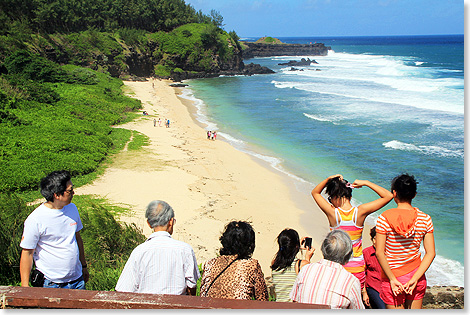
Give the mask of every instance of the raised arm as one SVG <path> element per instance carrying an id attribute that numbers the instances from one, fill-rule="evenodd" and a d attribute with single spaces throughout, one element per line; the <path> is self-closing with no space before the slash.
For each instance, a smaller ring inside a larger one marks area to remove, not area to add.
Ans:
<path id="1" fill-rule="evenodd" d="M 321 194 L 321 193 L 327 184 L 330 179 L 337 177 L 343 178 L 341 174 L 337 174 L 328 177 L 321 182 L 312 190 L 311 194 L 317 204 L 322 211 L 324 212 L 328 219 L 330 226 L 335 226 L 336 224 L 336 220 L 335 216 L 334 207 L 329 202 L 325 200 Z"/>
<path id="2" fill-rule="evenodd" d="M 382 208 L 392 200 L 393 196 L 391 192 L 384 188 L 367 180 L 355 180 L 353 184 L 352 184 L 354 188 L 360 188 L 364 186 L 368 187 L 372 190 L 379 195 L 380 198 L 370 202 L 358 206 L 358 211 L 359 209 L 358 215 L 357 224 L 362 226 L 365 219 L 368 215 Z"/>

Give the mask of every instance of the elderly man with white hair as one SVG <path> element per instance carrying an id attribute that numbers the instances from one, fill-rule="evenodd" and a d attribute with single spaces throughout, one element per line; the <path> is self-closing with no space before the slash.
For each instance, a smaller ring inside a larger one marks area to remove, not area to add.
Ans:
<path id="1" fill-rule="evenodd" d="M 353 250 L 351 240 L 348 234 L 341 230 L 332 230 L 326 237 L 322 244 L 321 249 L 324 258 L 316 263 L 308 264 L 302 268 L 297 277 L 290 295 L 291 299 L 295 302 L 329 305 L 331 308 L 338 309 L 342 308 L 357 309 L 365 309 L 362 302 L 361 289 L 359 280 L 349 272 L 344 269 L 343 265 L 348 262 Z"/>
<path id="2" fill-rule="evenodd" d="M 135 248 L 131 254 L 122 272 L 115 288 L 116 291 L 161 294 L 184 295 L 189 294 L 195 296 L 197 281 L 200 276 L 195 255 L 191 246 L 181 241 L 175 240 L 171 237 L 174 227 L 176 221 L 173 209 L 167 202 L 156 200 L 149 203 L 147 207 L 145 216 L 149 225 L 154 231 L 146 241 Z"/>

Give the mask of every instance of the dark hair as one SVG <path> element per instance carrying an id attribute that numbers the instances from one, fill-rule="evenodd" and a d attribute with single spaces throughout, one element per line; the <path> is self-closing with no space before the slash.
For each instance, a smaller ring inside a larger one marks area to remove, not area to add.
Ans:
<path id="1" fill-rule="evenodd" d="M 248 222 L 240 221 L 232 221 L 226 225 L 225 229 L 220 239 L 222 246 L 220 250 L 220 255 L 237 255 L 239 259 L 245 259 L 250 258 L 254 251 L 255 247 L 255 233 L 252 227 Z"/>
<path id="2" fill-rule="evenodd" d="M 376 227 L 375 225 L 372 229 L 371 227 L 370 234 L 371 239 L 373 239 L 376 235 Z"/>
<path id="3" fill-rule="evenodd" d="M 271 266 L 271 270 L 280 270 L 290 266 L 294 260 L 300 248 L 300 241 L 298 232 L 292 229 L 285 229 L 277 236 L 277 241 L 279 246 L 279 250 L 276 254 L 273 264 Z"/>
<path id="4" fill-rule="evenodd" d="M 405 174 L 397 176 L 392 180 L 391 185 L 391 191 L 396 191 L 398 200 L 405 202 L 410 202 L 415 196 L 417 192 L 417 185 L 418 183 L 413 175 Z"/>
<path id="5" fill-rule="evenodd" d="M 40 181 L 40 189 L 42 196 L 44 196 L 47 201 L 54 201 L 54 194 L 63 195 L 67 187 L 67 182 L 71 180 L 71 174 L 65 170 L 60 171 L 54 171 L 49 174 Z"/>
<path id="6" fill-rule="evenodd" d="M 337 177 L 329 179 L 326 185 L 326 192 L 329 196 L 331 198 L 340 198 L 345 197 L 349 200 L 351 199 L 352 195 L 352 188 L 348 187 L 347 188 L 348 181 L 344 179 L 341 180 L 339 177 Z"/>

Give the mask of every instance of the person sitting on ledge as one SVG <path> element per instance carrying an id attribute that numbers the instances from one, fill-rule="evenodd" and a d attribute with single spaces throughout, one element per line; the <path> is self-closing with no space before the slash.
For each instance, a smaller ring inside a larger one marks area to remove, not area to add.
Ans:
<path id="1" fill-rule="evenodd" d="M 298 273 L 303 266 L 310 263 L 310 260 L 316 250 L 310 246 L 301 247 L 301 244 L 305 244 L 306 236 L 300 241 L 298 232 L 296 230 L 287 228 L 280 233 L 277 238 L 279 249 L 274 258 L 271 265 L 272 273 L 272 279 L 274 286 L 275 297 L 277 302 L 291 302 L 289 295 Z M 297 254 L 299 253 L 300 249 L 306 249 L 305 259 L 296 259 Z"/>
<path id="2" fill-rule="evenodd" d="M 115 288 L 116 291 L 127 292 L 162 294 L 183 295 L 187 294 L 196 295 L 196 291 L 197 281 L 200 276 L 196 259 L 194 252 L 190 245 L 178 240 L 174 240 L 171 236 L 173 232 L 176 221 L 173 208 L 167 203 L 156 199 L 148 204 L 145 215 L 147 219 L 148 224 L 154 231 L 146 241 L 135 248 L 131 254 L 122 272 Z"/>
<path id="3" fill-rule="evenodd" d="M 226 225 L 225 230 L 220 238 L 223 247 L 220 250 L 220 256 L 207 261 L 204 266 L 204 270 L 201 282 L 200 296 L 217 298 L 254 300 L 268 300 L 268 295 L 267 288 L 262 270 L 260 265 L 256 259 L 251 258 L 255 247 L 255 233 L 252 227 L 248 222 L 238 221 L 232 221 Z"/>
<path id="4" fill-rule="evenodd" d="M 349 260 L 353 252 L 352 243 L 347 233 L 342 230 L 334 230 L 328 233 L 321 246 L 321 250 L 324 257 L 319 262 L 308 264 L 300 270 L 289 297 L 295 302 L 328 305 L 332 308 L 337 309 L 365 309 L 362 301 L 360 281 L 343 267 Z"/>

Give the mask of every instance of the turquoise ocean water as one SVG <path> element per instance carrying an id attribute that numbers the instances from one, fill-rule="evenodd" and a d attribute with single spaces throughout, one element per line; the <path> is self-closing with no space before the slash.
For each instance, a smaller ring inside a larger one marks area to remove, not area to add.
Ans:
<path id="1" fill-rule="evenodd" d="M 419 183 L 414 205 L 431 216 L 434 224 L 437 256 L 427 273 L 429 285 L 464 285 L 464 35 L 449 36 L 279 38 L 285 43 L 321 42 L 332 48 L 327 57 L 306 56 L 319 62 L 307 67 L 297 67 L 296 71 L 277 64 L 302 57 L 281 57 L 255 58 L 244 63 L 258 63 L 274 70 L 276 74 L 189 80 L 182 97 L 194 100 L 198 109 L 196 118 L 207 126 L 207 130 L 218 130 L 218 134 L 237 148 L 269 162 L 272 166 L 296 179 L 301 190 L 308 194 L 315 184 L 329 175 L 340 173 L 348 180 L 367 179 L 388 188 L 393 177 L 403 172 L 415 175 Z M 352 192 L 356 203 L 368 202 L 377 196 L 366 188 Z M 388 206 L 369 217 L 368 221 L 373 224 L 381 212 L 394 206 L 393 200 Z"/>

